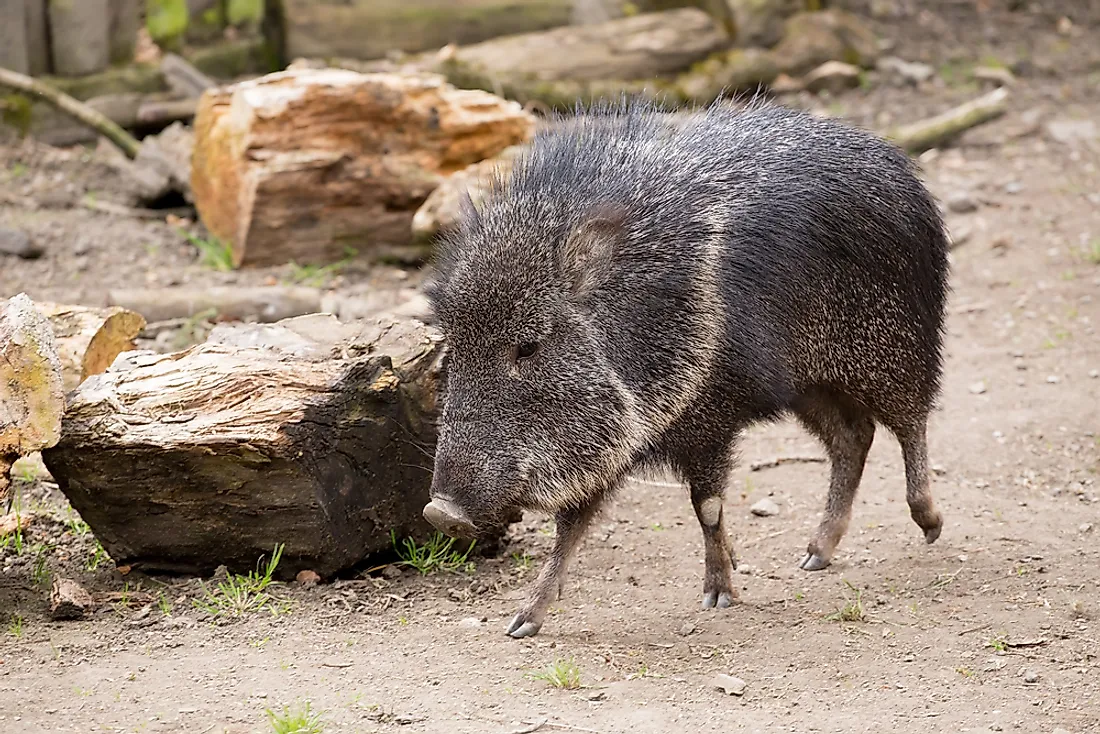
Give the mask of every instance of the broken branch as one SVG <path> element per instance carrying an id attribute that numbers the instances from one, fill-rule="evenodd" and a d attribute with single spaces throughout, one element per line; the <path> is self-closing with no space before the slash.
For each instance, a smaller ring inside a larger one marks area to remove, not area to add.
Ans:
<path id="1" fill-rule="evenodd" d="M 1008 90 L 1002 87 L 989 93 L 930 118 L 899 127 L 887 132 L 886 136 L 911 154 L 918 154 L 956 136 L 965 131 L 1001 116 L 1005 113 Z"/>

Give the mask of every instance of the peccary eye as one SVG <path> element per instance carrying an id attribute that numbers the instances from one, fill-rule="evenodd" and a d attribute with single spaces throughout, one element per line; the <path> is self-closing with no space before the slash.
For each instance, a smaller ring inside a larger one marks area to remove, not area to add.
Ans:
<path id="1" fill-rule="evenodd" d="M 515 349 L 515 361 L 522 361 L 531 358 L 538 352 L 539 346 L 538 342 L 525 342 L 519 344 Z"/>

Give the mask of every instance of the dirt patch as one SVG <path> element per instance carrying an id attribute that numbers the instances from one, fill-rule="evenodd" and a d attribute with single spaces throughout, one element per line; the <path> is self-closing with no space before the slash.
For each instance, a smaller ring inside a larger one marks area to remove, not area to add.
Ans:
<path id="1" fill-rule="evenodd" d="M 1099 9 L 1073 15 L 1075 30 L 1058 29 L 1058 17 L 1088 3 L 1047 3 L 1038 11 L 975 13 L 972 2 L 898 3 L 900 20 L 882 19 L 878 31 L 896 42 L 891 54 L 936 65 L 944 86 L 926 91 L 874 83 L 834 100 L 800 100 L 875 128 L 936 112 L 979 91 L 959 69 L 997 59 L 1020 71 L 1006 118 L 964 136 L 957 148 L 922 159 L 929 185 L 951 208 L 948 221 L 956 239 L 947 369 L 942 405 L 929 427 L 934 493 L 947 521 L 941 539 L 929 547 L 908 517 L 900 452 L 889 433 L 878 431 L 850 529 L 830 570 L 806 574 L 795 567 L 823 507 L 828 469 L 821 463 L 786 463 L 752 472 L 753 462 L 822 452 L 794 422 L 750 431 L 727 503 L 741 564 L 741 603 L 724 612 L 701 611 L 702 539 L 684 489 L 650 481 L 627 487 L 589 534 L 560 601 L 538 637 L 514 642 L 502 632 L 550 547 L 549 529 L 534 515 L 516 526 L 504 555 L 476 561 L 476 570 L 426 575 L 390 569 L 310 587 L 273 585 L 271 605 L 230 623 L 195 605 L 207 596 L 197 580 L 122 577 L 47 482 L 21 481 L 23 510 L 38 514 L 20 540 L 0 549 L 0 724 L 19 732 L 269 732 L 265 709 L 310 702 L 331 732 L 651 732 L 721 730 L 761 732 L 1100 731 L 1100 483 L 1100 143 L 1082 126 L 1050 124 L 1100 120 Z M 103 164 L 87 164 L 88 154 L 10 142 L 0 148 L 4 191 L 48 204 L 36 210 L 3 201 L 0 220 L 23 228 L 47 248 L 43 260 L 2 262 L 0 293 L 94 304 L 121 284 L 258 283 L 288 277 L 289 268 L 226 274 L 211 272 L 170 223 L 113 217 L 71 204 L 92 191 L 110 197 L 113 172 Z M 79 579 L 100 601 L 87 621 L 54 623 L 47 617 L 48 577 L 61 574 Z M 325 285 L 338 292 L 374 292 L 415 282 L 417 275 L 350 265 Z M 580 688 L 556 688 L 534 675 L 559 659 L 576 663 Z M 718 672 L 744 680 L 742 695 L 730 695 L 712 682 Z M 748 508 L 764 496 L 778 504 L 778 515 L 757 518 Z M 69 204 L 49 200 L 51 191 L 68 192 Z"/>

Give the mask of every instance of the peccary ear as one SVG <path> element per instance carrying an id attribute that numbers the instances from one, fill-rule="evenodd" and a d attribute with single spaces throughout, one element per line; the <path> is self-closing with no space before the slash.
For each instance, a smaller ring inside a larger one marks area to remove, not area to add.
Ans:
<path id="1" fill-rule="evenodd" d="M 624 207 L 613 205 L 602 205 L 591 210 L 566 240 L 560 254 L 559 262 L 566 277 L 573 287 L 574 295 L 582 297 L 592 292 L 602 284 L 611 266 L 626 220 L 627 213 Z"/>

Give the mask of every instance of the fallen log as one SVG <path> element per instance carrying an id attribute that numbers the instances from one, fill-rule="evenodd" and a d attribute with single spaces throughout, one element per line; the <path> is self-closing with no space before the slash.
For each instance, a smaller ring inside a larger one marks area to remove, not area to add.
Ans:
<path id="1" fill-rule="evenodd" d="M 75 119 L 97 131 L 116 145 L 130 158 L 136 157 L 139 146 L 137 140 L 111 120 L 87 105 L 80 102 L 66 94 L 36 79 L 0 67 L 0 85 L 34 95 L 48 102 Z"/>
<path id="2" fill-rule="evenodd" d="M 169 93 L 122 93 L 90 98 L 84 104 L 124 130 L 145 131 L 158 130 L 174 122 L 187 121 L 193 118 L 197 105 L 197 100 L 192 98 L 178 98 Z M 57 146 L 67 146 L 93 142 L 98 138 L 99 131 L 47 107 L 42 106 L 38 109 L 32 108 L 31 121 L 28 131 L 42 142 Z"/>
<path id="3" fill-rule="evenodd" d="M 191 318 L 204 313 L 212 314 L 211 318 L 269 323 L 319 311 L 321 302 L 320 289 L 294 286 L 225 287 L 203 288 L 176 287 L 151 289 L 115 289 L 108 292 L 108 306 L 118 306 L 142 315 L 148 323 L 181 318 Z"/>
<path id="4" fill-rule="evenodd" d="M 410 245 L 410 220 L 443 176 L 530 138 L 535 120 L 518 105 L 475 90 L 458 90 L 432 75 L 360 74 L 340 69 L 294 69 L 204 93 L 196 117 L 191 182 L 196 207 L 208 231 L 232 246 L 234 265 L 278 265 L 291 262 L 320 264 L 344 259 L 350 246 L 369 258 Z"/>
<path id="5" fill-rule="evenodd" d="M 417 0 L 416 4 L 404 0 L 280 0 L 274 14 L 280 22 L 268 24 L 269 41 L 280 49 L 283 63 L 299 56 L 344 57 L 363 59 L 381 58 L 393 51 L 416 52 L 440 47 L 450 43 L 469 44 L 504 35 L 545 29 L 570 24 L 574 0 Z"/>
<path id="6" fill-rule="evenodd" d="M 10 482 L 9 470 L 17 458 L 56 444 L 61 434 L 61 419 L 65 405 L 61 365 L 51 324 L 35 307 L 30 298 L 21 293 L 6 301 L 0 308 L 0 499 L 6 498 Z"/>
<path id="7" fill-rule="evenodd" d="M 1007 109 L 1008 89 L 1001 87 L 989 93 L 930 118 L 899 127 L 886 132 L 885 135 L 911 154 L 917 154 L 948 141 L 967 130 L 1002 116 Z"/>
<path id="8" fill-rule="evenodd" d="M 423 539 L 431 532 L 421 514 L 430 487 L 442 345 L 440 335 L 415 321 L 339 323 L 332 315 L 315 314 L 274 324 L 219 325 L 205 343 L 176 354 L 127 353 L 106 372 L 89 379 L 71 394 L 62 440 L 42 456 L 59 487 L 118 564 L 143 570 L 208 574 L 221 564 L 238 573 L 253 569 L 259 555 L 269 554 L 276 543 L 286 544 L 278 574 L 288 580 L 304 569 L 328 578 L 391 546 L 391 533 Z"/>
<path id="9" fill-rule="evenodd" d="M 69 392 L 90 376 L 104 372 L 120 353 L 137 348 L 134 341 L 145 325 L 145 319 L 140 315 L 122 308 L 97 308 L 42 302 L 37 302 L 35 308 L 49 319 L 54 334 L 57 351 L 61 366 L 64 391 Z"/>

